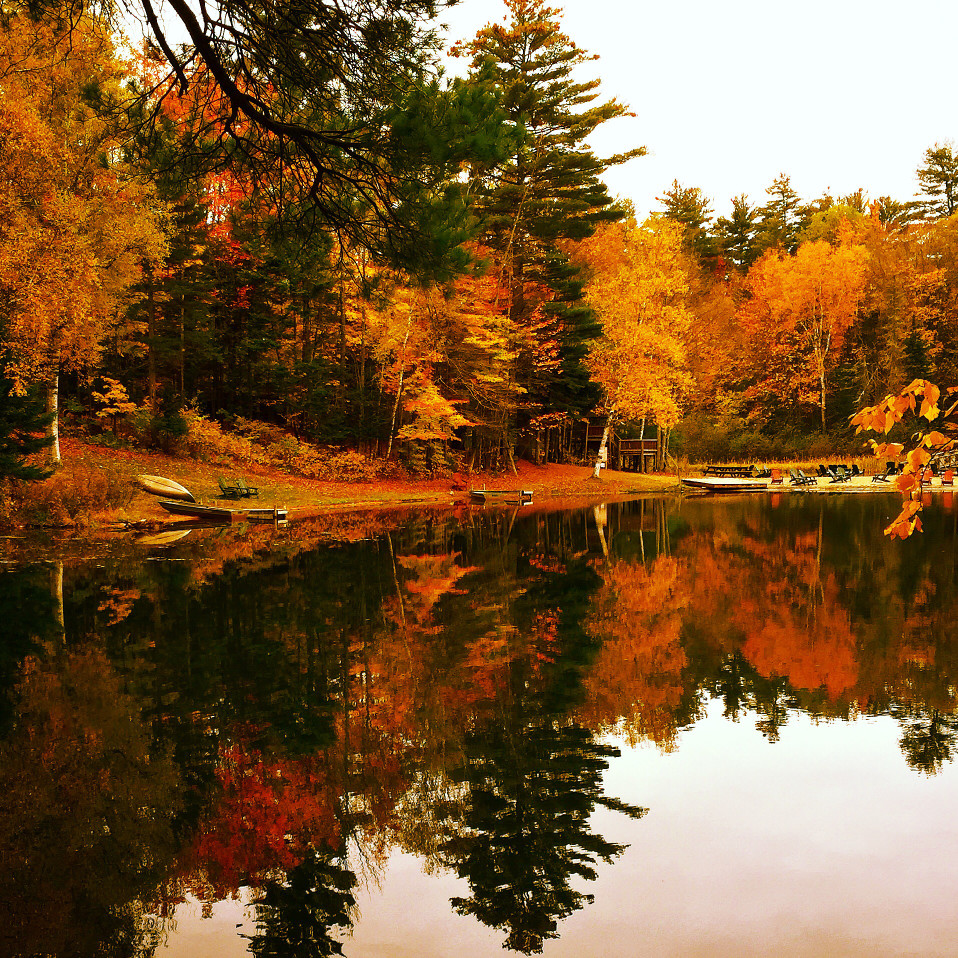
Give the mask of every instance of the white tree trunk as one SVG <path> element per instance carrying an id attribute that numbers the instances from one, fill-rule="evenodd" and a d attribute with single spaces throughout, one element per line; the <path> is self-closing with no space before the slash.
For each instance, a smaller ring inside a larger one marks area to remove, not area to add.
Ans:
<path id="1" fill-rule="evenodd" d="M 591 478 L 595 479 L 599 479 L 601 469 L 605 467 L 607 463 L 608 453 L 608 441 L 611 429 L 611 422 L 609 419 L 604 429 L 602 438 Z"/>
<path id="2" fill-rule="evenodd" d="M 54 464 L 60 464 L 61 460 L 59 439 L 58 418 L 58 387 L 59 373 L 55 367 L 47 384 L 47 413 L 53 416 L 47 428 L 47 434 L 52 441 L 50 448 L 50 461 Z"/>

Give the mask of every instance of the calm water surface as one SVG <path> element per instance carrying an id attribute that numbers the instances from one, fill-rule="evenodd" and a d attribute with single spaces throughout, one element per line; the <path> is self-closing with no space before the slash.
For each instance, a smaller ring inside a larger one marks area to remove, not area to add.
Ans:
<path id="1" fill-rule="evenodd" d="M 195 531 L 178 541 L 132 540 L 85 556 L 54 550 L 29 562 L 8 542 L 0 576 L 0 954 L 14 956 L 349 956 L 353 958 L 471 958 L 512 952 L 561 956 L 958 955 L 958 715 L 958 514 L 949 495 L 926 508 L 924 534 L 906 543 L 885 541 L 880 530 L 897 508 L 892 496 L 796 495 L 641 501 L 566 512 L 476 510 L 427 513 L 403 522 L 356 517 L 332 533 L 327 525 Z"/>

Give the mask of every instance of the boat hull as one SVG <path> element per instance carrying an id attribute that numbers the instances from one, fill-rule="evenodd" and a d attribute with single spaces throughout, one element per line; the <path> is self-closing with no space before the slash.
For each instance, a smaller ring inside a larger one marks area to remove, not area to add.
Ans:
<path id="1" fill-rule="evenodd" d="M 178 501 L 169 501 L 161 500 L 158 504 L 167 511 L 175 515 L 204 519 L 221 522 L 231 522 L 233 518 L 233 512 L 228 509 Z"/>
<path id="2" fill-rule="evenodd" d="M 704 491 L 720 493 L 727 492 L 764 491 L 769 488 L 769 481 L 765 479 L 753 479 L 733 477 L 690 477 L 682 479 L 682 483 L 687 486 Z"/>
<path id="3" fill-rule="evenodd" d="M 215 506 L 209 506 L 193 503 L 161 500 L 158 504 L 167 511 L 175 515 L 215 522 L 227 522 L 248 520 L 259 521 L 282 521 L 288 519 L 288 511 L 285 507 L 279 508 L 266 507 L 245 509 L 232 509 Z"/>
<path id="4" fill-rule="evenodd" d="M 533 496 L 533 490 L 495 490 L 473 489 L 470 493 L 470 497 L 478 502 L 501 503 L 516 504 L 531 503 Z"/>
<path id="5" fill-rule="evenodd" d="M 143 490 L 154 495 L 162 496 L 168 499 L 195 502 L 195 498 L 190 491 L 180 484 L 172 480 L 163 477 L 150 475 L 138 475 L 135 480 Z"/>

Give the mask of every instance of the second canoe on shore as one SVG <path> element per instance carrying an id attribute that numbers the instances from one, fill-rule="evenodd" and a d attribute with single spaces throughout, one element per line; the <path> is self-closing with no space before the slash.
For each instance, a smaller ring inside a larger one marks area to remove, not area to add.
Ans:
<path id="1" fill-rule="evenodd" d="M 180 484 L 173 480 L 158 476 L 142 474 L 136 476 L 136 481 L 143 490 L 151 494 L 164 497 L 168 499 L 181 500 L 189 502 L 196 502 L 195 498 L 191 492 Z"/>

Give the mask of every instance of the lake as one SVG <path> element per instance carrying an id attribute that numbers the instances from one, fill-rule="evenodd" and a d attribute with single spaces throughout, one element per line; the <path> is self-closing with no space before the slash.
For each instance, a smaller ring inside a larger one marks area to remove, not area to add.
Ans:
<path id="1" fill-rule="evenodd" d="M 958 767 L 958 565 L 958 515 L 950 492 L 926 506 L 923 533 L 901 543 L 881 534 L 899 507 L 895 495 L 787 494 L 644 500 L 579 509 L 465 507 L 410 516 L 356 515 L 291 526 L 208 529 L 101 545 L 3 543 L 0 587 L 0 956 L 350 956 L 354 958 L 482 958 L 510 952 L 559 956 L 958 956 Z"/>

